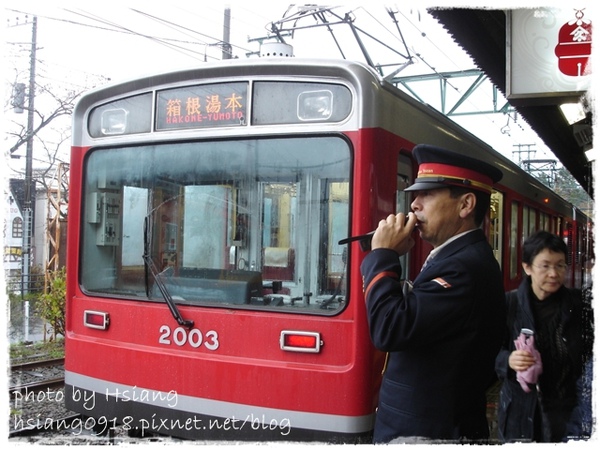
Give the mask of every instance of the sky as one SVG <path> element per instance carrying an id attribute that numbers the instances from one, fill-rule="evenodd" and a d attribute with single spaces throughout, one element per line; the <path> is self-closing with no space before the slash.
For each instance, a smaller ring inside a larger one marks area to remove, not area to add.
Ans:
<path id="1" fill-rule="evenodd" d="M 224 9 L 229 6 L 231 16 L 230 35 L 233 57 L 245 58 L 260 51 L 259 38 L 274 37 L 270 30 L 271 24 L 296 13 L 299 9 L 281 1 L 254 2 L 234 0 L 228 2 L 179 0 L 168 5 L 164 2 L 132 1 L 79 2 L 50 0 L 42 1 L 24 1 L 4 5 L 3 15 L 7 25 L 4 31 L 4 105 L 10 96 L 10 88 L 16 81 L 27 82 L 29 74 L 29 59 L 31 36 L 31 17 L 37 16 L 37 48 L 36 81 L 59 93 L 69 90 L 81 92 L 97 86 L 148 74 L 198 66 L 207 62 L 215 62 L 222 58 L 220 43 L 224 38 L 223 31 Z M 436 2 L 395 2 L 343 2 L 332 10 L 340 17 L 351 14 L 373 61 L 382 64 L 399 63 L 407 61 L 365 34 L 370 35 L 405 54 L 411 53 L 414 63 L 404 68 L 398 75 L 407 76 L 477 68 L 474 63 L 433 18 L 426 13 L 425 6 L 485 6 L 486 2 L 440 0 Z M 544 159 L 555 157 L 523 120 L 497 114 L 456 118 L 457 122 L 494 146 L 499 152 L 512 159 L 517 145 L 524 144 L 538 151 L 534 158 Z M 342 50 L 337 48 L 331 33 L 323 27 L 298 29 L 286 41 L 294 46 L 294 57 L 340 58 L 364 60 L 347 25 L 332 25 L 333 34 Z M 465 106 L 471 110 L 489 110 L 492 106 L 492 87 L 484 84 Z M 430 81 L 415 87 L 433 107 L 439 107 L 439 83 Z M 17 115 L 5 107 L 2 127 L 9 130 L 24 125 L 27 114 Z M 473 79 L 452 79 L 448 93 L 451 98 L 459 99 Z M 60 142 L 70 122 L 65 117 L 60 134 L 47 131 L 49 142 Z M 9 168 L 19 173 L 23 164 L 22 159 L 8 161 Z M 406 48 L 386 8 L 394 11 Z M 305 17 L 296 22 L 297 27 L 313 25 L 315 21 Z M 504 7 L 522 7 L 524 2 L 503 2 Z M 64 159 L 68 159 L 68 141 L 62 144 Z M 553 4 L 549 1 L 535 3 L 541 6 Z M 499 8 L 498 2 L 487 4 Z"/>

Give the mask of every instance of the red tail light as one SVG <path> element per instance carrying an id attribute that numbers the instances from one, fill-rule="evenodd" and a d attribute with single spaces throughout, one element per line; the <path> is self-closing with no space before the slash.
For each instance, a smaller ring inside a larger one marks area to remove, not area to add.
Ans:
<path id="1" fill-rule="evenodd" d="M 315 332 L 295 331 L 282 331 L 280 337 L 280 348 L 285 351 L 319 353 L 320 349 L 323 344 L 320 338 L 320 333 Z"/>
<path id="2" fill-rule="evenodd" d="M 105 312 L 86 310 L 84 313 L 84 325 L 90 328 L 99 329 L 104 330 L 108 328 L 109 324 L 109 314 Z"/>

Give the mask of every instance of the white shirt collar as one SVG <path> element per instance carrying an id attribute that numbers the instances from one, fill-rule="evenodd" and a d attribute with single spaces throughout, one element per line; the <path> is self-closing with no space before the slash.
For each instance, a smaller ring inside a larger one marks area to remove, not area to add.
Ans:
<path id="1" fill-rule="evenodd" d="M 477 229 L 473 229 L 458 234 L 453 236 L 445 241 L 443 244 L 431 250 L 430 254 L 428 255 L 427 260 L 431 260 L 432 259 L 446 246 L 455 240 L 467 234 L 476 230 Z"/>

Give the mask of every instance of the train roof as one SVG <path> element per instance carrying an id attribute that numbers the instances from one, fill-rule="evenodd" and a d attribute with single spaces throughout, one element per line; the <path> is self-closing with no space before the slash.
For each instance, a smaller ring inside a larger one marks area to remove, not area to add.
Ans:
<path id="1" fill-rule="evenodd" d="M 111 83 L 91 90 L 82 96 L 76 106 L 76 110 L 86 109 L 98 102 L 102 102 L 131 92 L 148 90 L 158 85 L 178 83 L 197 78 L 249 76 L 273 75 L 273 68 L 278 68 L 278 73 L 282 75 L 309 76 L 340 77 L 340 70 L 358 77 L 372 77 L 387 91 L 409 103 L 462 136 L 461 142 L 466 142 L 479 151 L 483 149 L 486 153 L 485 160 L 494 164 L 503 171 L 504 177 L 500 184 L 524 194 L 535 203 L 543 202 L 551 209 L 567 215 L 576 215 L 576 208 L 502 154 L 434 108 L 415 99 L 399 89 L 382 77 L 370 66 L 358 61 L 322 59 L 316 58 L 271 57 L 267 58 L 235 59 L 203 64 L 199 66 L 144 75 Z M 460 147 L 453 150 L 461 151 Z"/>

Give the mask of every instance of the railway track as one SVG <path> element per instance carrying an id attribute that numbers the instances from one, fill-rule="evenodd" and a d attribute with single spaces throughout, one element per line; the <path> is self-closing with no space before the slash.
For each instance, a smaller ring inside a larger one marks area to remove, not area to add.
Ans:
<path id="1" fill-rule="evenodd" d="M 56 358 L 11 365 L 11 379 L 9 387 L 9 395 L 11 398 L 18 392 L 37 392 L 49 389 L 56 389 L 64 387 L 64 358 Z"/>
<path id="2" fill-rule="evenodd" d="M 119 427 L 104 429 L 95 425 L 93 420 L 68 410 L 64 406 L 64 358 L 56 358 L 10 365 L 10 382 L 8 387 L 10 407 L 8 438 L 12 443 L 71 445 L 111 445 L 130 442 L 138 443 L 140 441 L 129 437 L 126 431 Z"/>
<path id="3" fill-rule="evenodd" d="M 60 377 L 34 382 L 21 384 L 9 387 L 9 396 L 12 397 L 14 396 L 16 392 L 35 392 L 44 391 L 50 389 L 54 389 L 64 387 L 64 376 Z"/>
<path id="4" fill-rule="evenodd" d="M 39 433 L 41 429 L 58 429 L 55 422 L 62 421 L 63 425 L 72 423 L 78 416 L 66 410 L 63 405 L 64 379 L 64 358 L 54 358 L 28 362 L 11 364 L 8 391 L 10 403 L 9 438 L 28 436 Z"/>
<path id="5" fill-rule="evenodd" d="M 15 364 L 11 364 L 11 371 L 27 371 L 45 367 L 57 365 L 64 365 L 64 358 L 62 357 L 60 358 L 53 358 Z"/>

